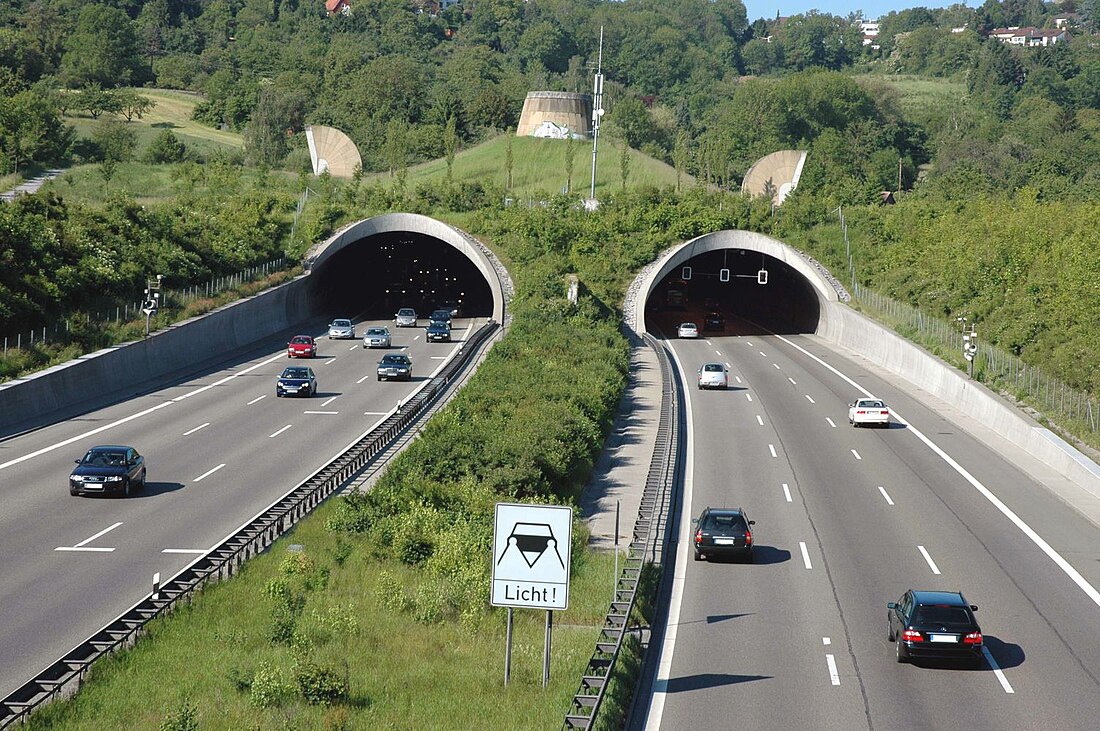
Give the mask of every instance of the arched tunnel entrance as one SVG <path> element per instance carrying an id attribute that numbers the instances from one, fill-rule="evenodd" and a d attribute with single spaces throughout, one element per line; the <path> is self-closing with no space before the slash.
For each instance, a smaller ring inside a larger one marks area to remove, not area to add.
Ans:
<path id="1" fill-rule="evenodd" d="M 458 304 L 460 318 L 491 318 L 504 323 L 505 298 L 512 289 L 508 274 L 489 250 L 461 231 L 429 217 L 413 214 L 396 213 L 378 216 L 352 224 L 313 248 L 305 257 L 304 264 L 310 275 L 306 283 L 307 308 L 314 316 L 359 318 L 365 320 L 391 319 L 398 308 L 413 307 L 423 317 L 445 302 Z"/>
<path id="2" fill-rule="evenodd" d="M 699 328 L 720 331 L 730 335 L 815 333 L 821 327 L 826 302 L 838 300 L 838 290 L 824 269 L 788 245 L 764 235 L 745 231 L 721 231 L 696 238 L 671 251 L 646 277 L 635 305 L 635 324 L 643 330 L 658 334 L 673 335 L 680 322 L 694 322 Z"/>
<path id="3" fill-rule="evenodd" d="M 459 302 L 461 317 L 490 317 L 493 312 L 493 296 L 488 282 L 470 259 L 449 244 L 424 234 L 395 231 L 375 234 L 344 246 L 313 271 L 309 288 L 315 310 L 335 315 L 342 313 L 371 320 L 391 318 L 399 307 L 414 307 L 423 317 L 445 301 Z"/>

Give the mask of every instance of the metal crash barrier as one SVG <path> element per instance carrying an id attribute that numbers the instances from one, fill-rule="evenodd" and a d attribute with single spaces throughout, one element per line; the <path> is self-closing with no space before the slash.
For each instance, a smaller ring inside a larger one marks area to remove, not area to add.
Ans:
<path id="1" fill-rule="evenodd" d="M 108 653 L 133 646 L 142 635 L 149 621 L 168 614 L 182 601 L 188 601 L 209 582 L 227 579 L 249 559 L 263 552 L 277 539 L 383 452 L 423 415 L 480 351 L 486 342 L 501 326 L 491 319 L 465 341 L 457 353 L 429 383 L 393 414 L 342 454 L 292 490 L 210 552 L 174 576 L 149 595 L 0 701 L 0 729 L 25 720 L 38 707 L 51 701 L 70 697 L 78 691 L 93 663 Z"/>

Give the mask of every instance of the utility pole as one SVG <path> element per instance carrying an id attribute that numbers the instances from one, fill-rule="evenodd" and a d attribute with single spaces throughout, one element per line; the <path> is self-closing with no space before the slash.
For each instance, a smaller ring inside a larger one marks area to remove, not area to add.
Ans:
<path id="1" fill-rule="evenodd" d="M 594 209 L 597 205 L 595 194 L 597 154 L 597 149 L 600 120 L 604 113 L 602 106 L 603 86 L 602 64 L 603 26 L 601 26 L 597 69 L 594 79 L 594 87 L 592 121 L 592 135 L 593 141 L 590 198 L 586 206 Z"/>

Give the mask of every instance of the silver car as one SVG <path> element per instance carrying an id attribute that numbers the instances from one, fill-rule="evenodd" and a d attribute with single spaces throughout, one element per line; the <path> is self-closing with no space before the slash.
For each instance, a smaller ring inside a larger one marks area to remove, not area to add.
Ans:
<path id="1" fill-rule="evenodd" d="M 698 369 L 698 389 L 704 389 L 717 388 L 724 389 L 728 388 L 728 370 L 724 364 L 720 363 L 705 363 Z"/>
<path id="2" fill-rule="evenodd" d="M 412 308 L 400 308 L 395 315 L 395 325 L 398 327 L 417 327 L 418 317 L 416 311 Z"/>
<path id="3" fill-rule="evenodd" d="M 391 347 L 391 334 L 388 328 L 384 327 L 370 327 L 367 331 L 363 339 L 363 348 L 387 348 Z"/>
<path id="4" fill-rule="evenodd" d="M 355 328 L 351 319 L 333 319 L 328 328 L 328 337 L 331 339 L 353 339 L 356 337 Z"/>

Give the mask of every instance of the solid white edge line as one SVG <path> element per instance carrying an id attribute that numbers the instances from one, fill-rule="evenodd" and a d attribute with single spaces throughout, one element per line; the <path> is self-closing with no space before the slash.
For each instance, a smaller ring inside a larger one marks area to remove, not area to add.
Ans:
<path id="1" fill-rule="evenodd" d="M 840 677 L 833 654 L 826 654 L 826 658 L 830 676 L 831 684 L 834 686 L 840 686 Z"/>
<path id="2" fill-rule="evenodd" d="M 1006 694 L 1014 694 L 1014 690 L 1008 680 L 1004 673 L 995 660 L 987 647 L 983 645 L 982 651 L 984 657 L 996 676 Z"/>
<path id="3" fill-rule="evenodd" d="M 1013 511 L 1004 504 L 1001 500 L 942 449 L 895 411 L 891 415 L 906 427 L 906 431 L 911 432 L 966 480 L 1050 558 L 1096 605 L 1100 608 L 1100 592 L 1093 586 L 1067 561 Z M 870 392 L 832 366 L 781 335 L 774 336 L 816 361 L 860 391 L 867 397 L 873 396 Z"/>
<path id="4" fill-rule="evenodd" d="M 783 483 L 782 486 L 785 498 L 787 502 L 793 502 L 789 487 L 787 483 Z"/>
<path id="5" fill-rule="evenodd" d="M 178 549 L 168 548 L 163 550 L 160 552 L 167 554 L 183 554 L 204 555 L 209 552 L 209 549 Z"/>
<path id="6" fill-rule="evenodd" d="M 878 486 L 878 489 L 889 506 L 893 506 L 894 503 L 888 494 L 883 486 Z"/>
<path id="7" fill-rule="evenodd" d="M 689 512 L 692 500 L 694 460 L 694 435 L 690 426 L 693 422 L 690 391 L 684 401 L 686 405 L 686 453 L 679 542 L 670 598 L 668 619 L 663 640 L 659 648 L 652 693 L 645 725 L 646 731 L 656 731 L 660 729 L 667 689 L 671 671 L 687 569 L 687 555 L 692 549 L 690 542 L 691 532 Z M 675 350 L 669 348 L 679 370 L 686 377 L 686 373 Z"/>
<path id="8" fill-rule="evenodd" d="M 80 548 L 102 536 L 123 524 L 122 522 L 116 522 L 114 524 L 79 543 L 75 544 L 73 548 Z"/>
<path id="9" fill-rule="evenodd" d="M 807 546 L 805 542 L 799 542 L 799 544 L 804 563 L 806 569 L 812 569 L 812 565 L 808 551 Z"/>
<path id="10" fill-rule="evenodd" d="M 272 438 L 277 436 L 289 429 L 292 425 L 288 424 L 275 432 L 270 434 L 268 438 Z"/>
<path id="11" fill-rule="evenodd" d="M 245 405 L 252 405 L 265 398 L 266 398 L 267 394 L 264 394 L 246 403 L 248 404 Z"/>
<path id="12" fill-rule="evenodd" d="M 826 416 L 826 420 L 830 427 L 835 428 L 836 428 L 836 425 L 831 418 L 827 417 Z"/>
<path id="13" fill-rule="evenodd" d="M 183 436 L 188 436 L 210 425 L 210 422 L 206 422 L 190 430 L 183 433 Z"/>
<path id="14" fill-rule="evenodd" d="M 283 358 L 285 354 L 280 354 L 255 364 L 212 383 L 195 389 L 187 393 L 171 399 L 171 402 L 178 402 L 186 399 L 210 389 L 224 384 L 240 376 Z"/>
<path id="15" fill-rule="evenodd" d="M 223 463 L 209 470 L 198 477 L 193 479 L 192 482 L 198 482 L 213 474 L 226 466 L 226 463 Z"/>
<path id="16" fill-rule="evenodd" d="M 920 552 L 935 575 L 940 575 L 941 572 L 929 553 L 923 545 L 918 545 L 917 547 Z"/>

